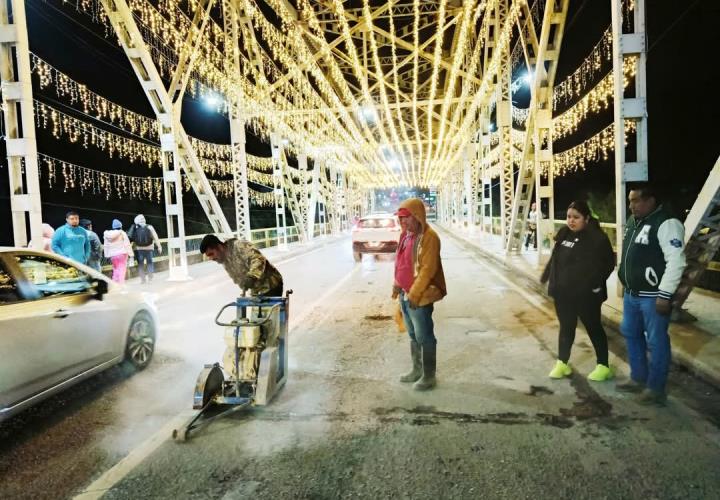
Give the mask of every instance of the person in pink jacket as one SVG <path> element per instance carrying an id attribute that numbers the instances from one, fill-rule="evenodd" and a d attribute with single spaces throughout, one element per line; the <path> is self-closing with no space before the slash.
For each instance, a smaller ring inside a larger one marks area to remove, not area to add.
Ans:
<path id="1" fill-rule="evenodd" d="M 129 239 L 126 233 L 122 229 L 122 223 L 117 219 L 112 220 L 112 230 L 106 230 L 104 233 L 104 253 L 105 257 L 110 259 L 113 267 L 113 271 L 112 280 L 118 283 L 124 283 L 126 277 L 128 258 L 132 253 L 132 247 Z"/>

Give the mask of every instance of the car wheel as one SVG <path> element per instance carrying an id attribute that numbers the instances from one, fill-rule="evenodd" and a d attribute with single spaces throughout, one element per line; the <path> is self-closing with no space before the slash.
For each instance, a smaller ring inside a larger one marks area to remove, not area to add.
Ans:
<path id="1" fill-rule="evenodd" d="M 362 254 L 359 252 L 353 252 L 353 254 L 355 262 L 361 262 L 362 258 Z"/>
<path id="2" fill-rule="evenodd" d="M 151 317 L 147 313 L 141 312 L 134 317 L 128 332 L 125 356 L 125 361 L 137 369 L 144 369 L 151 361 L 154 351 L 156 337 L 155 332 L 155 326 Z"/>

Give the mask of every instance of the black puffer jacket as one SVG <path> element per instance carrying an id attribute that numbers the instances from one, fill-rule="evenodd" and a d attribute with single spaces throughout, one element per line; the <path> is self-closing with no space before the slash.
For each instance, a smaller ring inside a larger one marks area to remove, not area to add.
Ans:
<path id="1" fill-rule="evenodd" d="M 562 296 L 585 297 L 594 297 L 602 301 L 607 300 L 607 291 L 606 282 L 615 267 L 615 255 L 608 237 L 601 229 L 595 220 L 591 220 L 587 227 L 582 231 L 574 233 L 566 226 L 559 231 L 555 238 L 555 245 L 551 258 L 542 275 L 541 283 L 548 282 L 548 293 L 554 297 Z M 599 292 L 592 292 L 599 288 Z"/>

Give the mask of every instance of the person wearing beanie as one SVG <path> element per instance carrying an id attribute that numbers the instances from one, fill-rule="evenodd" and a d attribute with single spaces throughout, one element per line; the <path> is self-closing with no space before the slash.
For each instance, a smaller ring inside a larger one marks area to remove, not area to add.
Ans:
<path id="1" fill-rule="evenodd" d="M 128 258 L 132 251 L 132 247 L 127 234 L 122 229 L 122 223 L 117 219 L 112 220 L 112 229 L 104 231 L 104 253 L 105 257 L 111 260 L 113 269 L 112 280 L 118 283 L 124 283 L 126 277 Z"/>
<path id="2" fill-rule="evenodd" d="M 135 248 L 138 266 L 138 271 L 140 278 L 142 284 L 153 280 L 154 267 L 153 260 L 155 247 L 159 255 L 163 250 L 156 231 L 152 225 L 146 223 L 146 219 L 142 213 L 135 217 L 133 225 L 128 232 L 128 236 L 131 242 L 135 243 Z"/>
<path id="3" fill-rule="evenodd" d="M 79 214 L 73 210 L 66 213 L 66 224 L 57 229 L 52 238 L 51 247 L 53 252 L 57 254 L 73 260 L 85 265 L 90 255 L 90 242 L 87 231 L 79 226 Z"/>
<path id="4" fill-rule="evenodd" d="M 88 219 L 81 219 L 80 224 L 87 232 L 89 237 L 91 250 L 90 255 L 86 263 L 90 267 L 98 271 L 101 271 L 101 260 L 103 256 L 103 246 L 97 234 L 92 229 L 92 221 Z"/>

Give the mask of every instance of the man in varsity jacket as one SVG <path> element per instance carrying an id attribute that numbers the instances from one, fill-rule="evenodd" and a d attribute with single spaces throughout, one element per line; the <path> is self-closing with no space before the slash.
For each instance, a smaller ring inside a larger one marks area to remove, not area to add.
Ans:
<path id="1" fill-rule="evenodd" d="M 686 263 L 684 251 L 684 225 L 658 204 L 658 198 L 652 186 L 643 183 L 632 188 L 629 194 L 629 204 L 632 215 L 626 225 L 618 277 L 625 288 L 621 331 L 626 340 L 632 379 L 628 383 L 616 386 L 618 390 L 640 394 L 639 402 L 649 405 L 664 405 L 666 398 L 665 387 L 669 369 L 671 353 L 668 331 L 673 295 L 679 285 Z"/>

